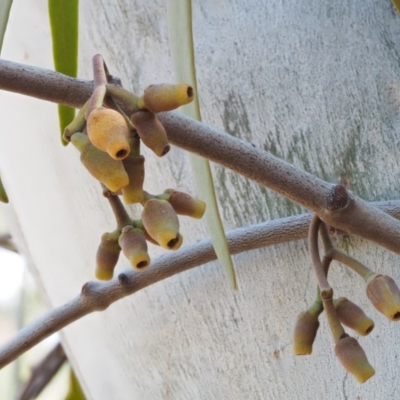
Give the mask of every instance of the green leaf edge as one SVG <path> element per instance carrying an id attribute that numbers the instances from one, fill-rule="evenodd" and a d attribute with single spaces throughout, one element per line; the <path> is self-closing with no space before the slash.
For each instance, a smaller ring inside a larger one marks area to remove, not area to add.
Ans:
<path id="1" fill-rule="evenodd" d="M 394 5 L 397 10 L 397 11 L 400 15 L 400 0 L 392 0 L 393 5 Z"/>
<path id="2" fill-rule="evenodd" d="M 1 51 L 5 34 L 9 18 L 11 8 L 13 0 L 1 0 L 0 5 L 0 53 L 2 52 Z"/>
<path id="3" fill-rule="evenodd" d="M 70 367 L 69 366 L 70 371 L 69 372 L 69 380 L 70 380 L 68 393 L 66 396 L 64 400 L 86 400 L 86 398 L 82 390 L 78 380 L 72 368 Z"/>
<path id="4" fill-rule="evenodd" d="M 53 58 L 56 71 L 72 77 L 76 77 L 78 70 L 78 46 L 79 24 L 79 0 L 48 0 L 48 8 L 51 31 L 53 48 Z M 75 117 L 75 109 L 60 105 L 58 107 L 59 120 L 61 135 L 61 140 L 63 145 L 68 144 L 62 137 L 64 129 Z"/>
<path id="5" fill-rule="evenodd" d="M 12 0 L 1 0 L 0 5 L 0 55 L 2 48 L 5 34 L 9 19 L 10 12 L 12 4 Z M 8 203 L 9 201 L 7 194 L 0 176 L 0 201 L 4 203 Z"/>
<path id="6" fill-rule="evenodd" d="M 201 121 L 201 116 L 198 95 L 192 29 L 192 13 L 191 0 L 168 0 L 168 20 L 169 40 L 171 53 L 174 66 L 175 78 L 178 82 L 191 84 L 194 89 L 195 98 L 190 104 L 183 106 L 180 110 L 188 116 L 197 120 Z M 207 226 L 215 251 L 230 284 L 233 289 L 237 290 L 237 281 L 235 271 L 218 208 L 214 185 L 211 171 L 210 164 L 206 159 L 190 153 L 189 156 L 197 188 L 207 205 L 205 216 Z"/>

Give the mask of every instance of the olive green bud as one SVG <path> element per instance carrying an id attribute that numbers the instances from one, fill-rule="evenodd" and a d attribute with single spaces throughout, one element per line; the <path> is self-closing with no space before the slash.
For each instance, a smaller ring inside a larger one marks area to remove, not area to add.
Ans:
<path id="1" fill-rule="evenodd" d="M 191 102 L 194 97 L 194 92 L 192 86 L 185 84 L 157 84 L 155 85 L 151 85 L 145 89 L 143 96 L 138 101 L 138 107 L 141 109 L 147 109 L 154 112 L 170 111 Z"/>
<path id="2" fill-rule="evenodd" d="M 150 262 L 150 258 L 147 249 L 147 245 L 144 234 L 141 230 L 128 225 L 123 228 L 121 234 L 119 238 L 119 244 L 124 254 L 129 261 L 132 267 L 137 270 L 142 270 L 149 266 Z"/>
<path id="3" fill-rule="evenodd" d="M 183 240 L 179 232 L 179 221 L 176 213 L 168 201 L 157 199 L 149 199 L 145 205 L 142 214 L 142 222 L 148 234 L 162 247 L 166 249 L 175 250 L 179 248 Z"/>
<path id="4" fill-rule="evenodd" d="M 136 129 L 139 136 L 143 143 L 153 151 L 157 156 L 161 157 L 165 155 L 170 149 L 170 145 L 169 145 L 166 132 L 163 126 L 154 113 L 147 111 L 137 111 L 131 115 L 131 120 L 133 124 Z"/>
<path id="5" fill-rule="evenodd" d="M 144 163 L 145 159 L 143 155 L 135 156 L 130 155 L 123 160 L 123 165 L 129 177 L 129 184 L 122 189 L 122 193 L 125 204 L 131 204 L 143 202 L 144 198 L 143 185 L 145 173 Z"/>
<path id="6" fill-rule="evenodd" d="M 87 119 L 87 131 L 89 138 L 93 145 L 103 152 L 107 152 L 113 159 L 120 160 L 124 159 L 129 155 L 130 149 L 128 142 L 129 130 L 128 124 L 122 115 L 118 112 L 112 109 L 102 107 L 92 110 Z"/>
<path id="7" fill-rule="evenodd" d="M 169 198 L 168 200 L 178 215 L 183 215 L 199 219 L 203 217 L 206 207 L 206 203 L 200 200 L 196 199 L 185 193 L 171 189 L 168 189 L 163 192 L 169 194 Z"/>
<path id="8" fill-rule="evenodd" d="M 98 248 L 96 258 L 96 266 L 95 275 L 97 279 L 102 280 L 108 280 L 112 279 L 113 275 L 114 269 L 118 261 L 121 248 L 118 243 L 119 231 L 115 231 L 111 233 L 106 233 L 102 235 L 101 242 Z"/>
<path id="9" fill-rule="evenodd" d="M 335 347 L 335 354 L 339 359 L 346 371 L 352 374 L 356 378 L 358 382 L 363 383 L 373 376 L 375 372 L 374 368 L 369 364 L 368 360 L 364 351 L 356 339 L 347 335 L 339 340 Z"/>
<path id="10" fill-rule="evenodd" d="M 373 320 L 366 316 L 363 310 L 357 305 L 344 297 L 341 297 L 334 301 L 337 316 L 340 322 L 346 326 L 352 329 L 362 336 L 368 335 L 374 328 L 374 324 Z"/>
<path id="11" fill-rule="evenodd" d="M 312 347 L 316 337 L 319 326 L 320 325 L 318 319 L 319 316 L 323 310 L 323 306 L 321 302 L 316 302 L 306 311 L 300 313 L 297 317 L 294 329 L 293 336 L 293 345 L 292 350 L 295 355 L 308 355 L 312 353 Z"/>
<path id="12" fill-rule="evenodd" d="M 91 175 L 106 186 L 110 191 L 115 192 L 129 184 L 129 178 L 121 160 L 116 160 L 112 158 L 106 153 L 93 146 L 88 137 L 82 133 L 76 133 L 71 136 L 71 141 L 78 150 L 81 151 L 81 161 Z"/>
<path id="13" fill-rule="evenodd" d="M 396 321 L 400 319 L 400 291 L 394 280 L 390 276 L 375 274 L 367 281 L 367 295 L 376 309 L 385 315 L 389 320 Z"/>

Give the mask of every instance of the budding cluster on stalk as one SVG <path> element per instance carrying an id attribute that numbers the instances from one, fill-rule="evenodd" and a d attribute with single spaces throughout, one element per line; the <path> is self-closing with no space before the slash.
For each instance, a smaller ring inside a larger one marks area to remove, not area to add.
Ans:
<path id="1" fill-rule="evenodd" d="M 170 189 L 159 195 L 151 195 L 143 189 L 145 174 L 145 157 L 139 153 L 141 142 L 160 157 L 164 156 L 170 149 L 166 132 L 156 113 L 175 109 L 192 101 L 194 94 L 191 86 L 184 84 L 162 84 L 149 86 L 139 98 L 121 87 L 109 82 L 111 78 L 101 56 L 97 54 L 93 59 L 94 81 L 95 85 L 93 94 L 71 123 L 64 129 L 64 139 L 74 145 L 80 153 L 80 160 L 90 174 L 103 185 L 103 195 L 107 198 L 116 217 L 117 226 L 115 230 L 102 235 L 96 258 L 96 278 L 103 280 L 111 279 L 121 251 L 134 269 L 141 270 L 149 266 L 150 260 L 147 248 L 147 241 L 170 250 L 178 250 L 184 239 L 179 232 L 179 223 L 178 214 L 200 219 L 205 211 L 205 203 L 182 192 Z M 121 196 L 125 204 L 141 204 L 143 208 L 140 219 L 134 220 L 128 214 L 119 196 Z M 129 116 L 122 111 L 121 106 L 129 112 Z"/>
<path id="2" fill-rule="evenodd" d="M 315 214 L 310 225 L 309 236 L 309 249 L 318 283 L 316 300 L 308 310 L 299 314 L 296 321 L 293 336 L 293 352 L 297 355 L 312 354 L 312 348 L 319 326 L 319 316 L 324 310 L 335 342 L 335 353 L 344 368 L 356 378 L 358 382 L 363 383 L 375 374 L 375 370 L 370 364 L 364 351 L 358 341 L 354 338 L 349 336 L 344 330 L 343 325 L 353 330 L 361 336 L 367 336 L 374 328 L 374 323 L 364 312 L 360 307 L 344 297 L 335 299 L 333 291 L 327 280 L 328 272 L 332 260 L 338 261 L 359 274 L 364 280 L 366 284 L 366 294 L 376 309 L 393 321 L 400 321 L 400 290 L 392 278 L 388 276 L 375 273 L 359 261 L 334 248 L 324 225 Z M 319 233 L 322 240 L 325 254 L 321 263 L 318 245 L 318 237 Z"/>

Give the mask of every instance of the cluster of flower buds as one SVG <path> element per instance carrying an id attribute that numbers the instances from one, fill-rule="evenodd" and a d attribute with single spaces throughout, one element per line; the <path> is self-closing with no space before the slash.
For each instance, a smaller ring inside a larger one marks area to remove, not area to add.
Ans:
<path id="1" fill-rule="evenodd" d="M 344 334 L 340 338 L 337 342 L 335 348 L 335 353 L 344 367 L 349 373 L 353 374 L 358 381 L 362 383 L 374 375 L 374 370 L 369 363 L 363 350 L 356 339 Z M 296 355 L 308 355 L 312 353 L 312 348 L 319 326 L 319 322 L 318 318 L 324 308 L 322 301 L 317 300 L 307 311 L 299 314 L 296 321 L 293 336 L 293 353 Z M 369 334 L 374 328 L 374 322 L 365 314 L 361 308 L 346 298 L 342 297 L 333 301 L 336 316 L 339 322 L 353 330 L 360 335 L 365 336 Z"/>
<path id="2" fill-rule="evenodd" d="M 118 198 L 116 194 L 106 192 L 108 196 L 113 198 L 114 208 L 119 208 L 118 214 L 122 217 L 119 222 L 119 228 L 110 233 L 103 234 L 96 258 L 96 278 L 103 280 L 112 279 L 114 270 L 119 258 L 121 250 L 135 270 L 142 270 L 150 265 L 150 259 L 147 247 L 147 241 L 160 246 L 168 250 L 178 250 L 184 240 L 179 231 L 179 223 L 178 214 L 189 216 L 196 218 L 201 218 L 205 211 L 205 203 L 182 192 L 169 189 L 159 196 L 152 196 L 145 192 L 146 199 L 143 203 L 143 208 L 140 220 L 130 219 Z"/>
<path id="3" fill-rule="evenodd" d="M 331 260 L 337 260 L 355 271 L 364 278 L 366 285 L 366 294 L 376 309 L 393 321 L 400 320 L 400 290 L 392 278 L 388 276 L 375 273 L 358 261 L 334 248 L 326 232 L 322 228 L 321 232 L 325 245 L 329 242 L 328 251 L 325 255 L 325 261 L 329 260 L 325 266 L 318 262 L 319 257 L 312 257 L 320 288 L 325 287 L 324 293 L 318 289 L 317 299 L 306 311 L 299 314 L 296 321 L 293 336 L 293 354 L 298 355 L 308 355 L 312 353 L 312 347 L 318 331 L 320 314 L 325 311 L 335 342 L 335 353 L 344 368 L 356 378 L 358 382 L 363 383 L 375 374 L 374 368 L 370 364 L 364 351 L 356 339 L 345 333 L 342 324 L 362 336 L 368 335 L 374 328 L 374 322 L 364 312 L 360 307 L 344 297 L 333 299 L 333 291 L 327 282 L 326 277 Z M 317 236 L 310 235 L 310 253 L 318 250 Z M 319 274 L 318 269 L 324 273 Z"/>
<path id="4" fill-rule="evenodd" d="M 145 158 L 140 153 L 140 143 L 144 144 L 160 157 L 168 153 L 170 147 L 165 129 L 157 117 L 156 113 L 175 109 L 192 101 L 194 95 L 192 87 L 186 84 L 162 84 L 149 86 L 139 98 L 119 86 L 109 83 L 105 65 L 101 57 L 97 55 L 93 59 L 95 88 L 91 97 L 70 124 L 64 129 L 64 139 L 71 142 L 79 151 L 81 161 L 89 173 L 103 185 L 117 220 L 117 230 L 103 235 L 98 249 L 96 274 L 97 278 L 104 280 L 111 279 L 121 250 L 134 268 L 140 271 L 151 263 L 147 250 L 147 240 L 168 250 L 176 250 L 181 246 L 183 239 L 179 231 L 179 222 L 177 214 L 201 218 L 205 211 L 205 203 L 181 192 L 169 189 L 157 196 L 149 194 L 143 190 L 145 174 Z M 118 197 L 120 194 L 125 204 L 139 203 L 144 207 L 139 221 L 130 218 Z M 127 116 L 119 106 L 129 111 Z"/>

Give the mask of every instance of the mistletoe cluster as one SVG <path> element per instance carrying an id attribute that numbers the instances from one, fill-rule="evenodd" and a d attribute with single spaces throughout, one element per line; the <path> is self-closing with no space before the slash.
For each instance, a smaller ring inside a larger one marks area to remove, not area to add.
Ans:
<path id="1" fill-rule="evenodd" d="M 364 280 L 366 284 L 366 294 L 376 309 L 382 313 L 389 319 L 393 321 L 400 321 L 400 290 L 392 278 L 388 276 L 376 273 L 357 260 L 334 248 L 331 241 L 325 224 L 321 222 L 318 216 L 314 215 L 310 225 L 309 234 L 309 249 L 318 283 L 317 297 L 313 304 L 304 312 L 300 313 L 296 321 L 293 338 L 293 352 L 297 355 L 307 355 L 312 353 L 312 348 L 319 326 L 318 316 L 325 311 L 335 343 L 335 353 L 346 370 L 353 375 L 362 384 L 375 374 L 375 370 L 370 364 L 363 349 L 356 339 L 348 335 L 344 330 L 342 324 L 350 328 L 360 335 L 366 336 L 374 329 L 374 322 L 367 316 L 361 308 L 346 298 L 342 297 L 334 299 L 334 293 L 327 280 L 328 271 L 332 260 L 339 261 L 359 274 Z M 318 241 L 319 233 L 322 240 L 324 251 L 323 261 L 320 260 Z"/>
<path id="2" fill-rule="evenodd" d="M 63 136 L 64 140 L 73 144 L 80 152 L 80 160 L 90 174 L 102 184 L 104 196 L 108 199 L 116 218 L 117 226 L 115 231 L 103 233 L 96 257 L 96 278 L 103 280 L 112 279 L 115 266 L 122 251 L 134 269 L 141 270 L 150 265 L 150 259 L 147 249 L 147 241 L 170 250 L 176 250 L 181 246 L 183 239 L 179 231 L 179 222 L 177 214 L 198 218 L 202 217 L 205 211 L 205 203 L 179 191 L 168 189 L 158 195 L 153 195 L 143 190 L 145 171 L 145 157 L 139 153 L 141 142 L 151 149 L 159 158 L 168 153 L 170 147 L 165 129 L 157 117 L 156 113 L 175 109 L 193 100 L 193 89 L 189 85 L 183 84 L 176 85 L 164 84 L 149 86 L 141 97 L 137 97 L 117 84 L 113 83 L 101 56 L 97 55 L 93 58 L 94 76 L 94 90 L 92 95 L 74 119 L 65 129 Z M 125 204 L 142 204 L 143 210 L 140 219 L 134 220 L 128 214 L 119 197 L 123 198 Z M 130 111 L 129 117 L 122 111 L 120 104 Z"/>

